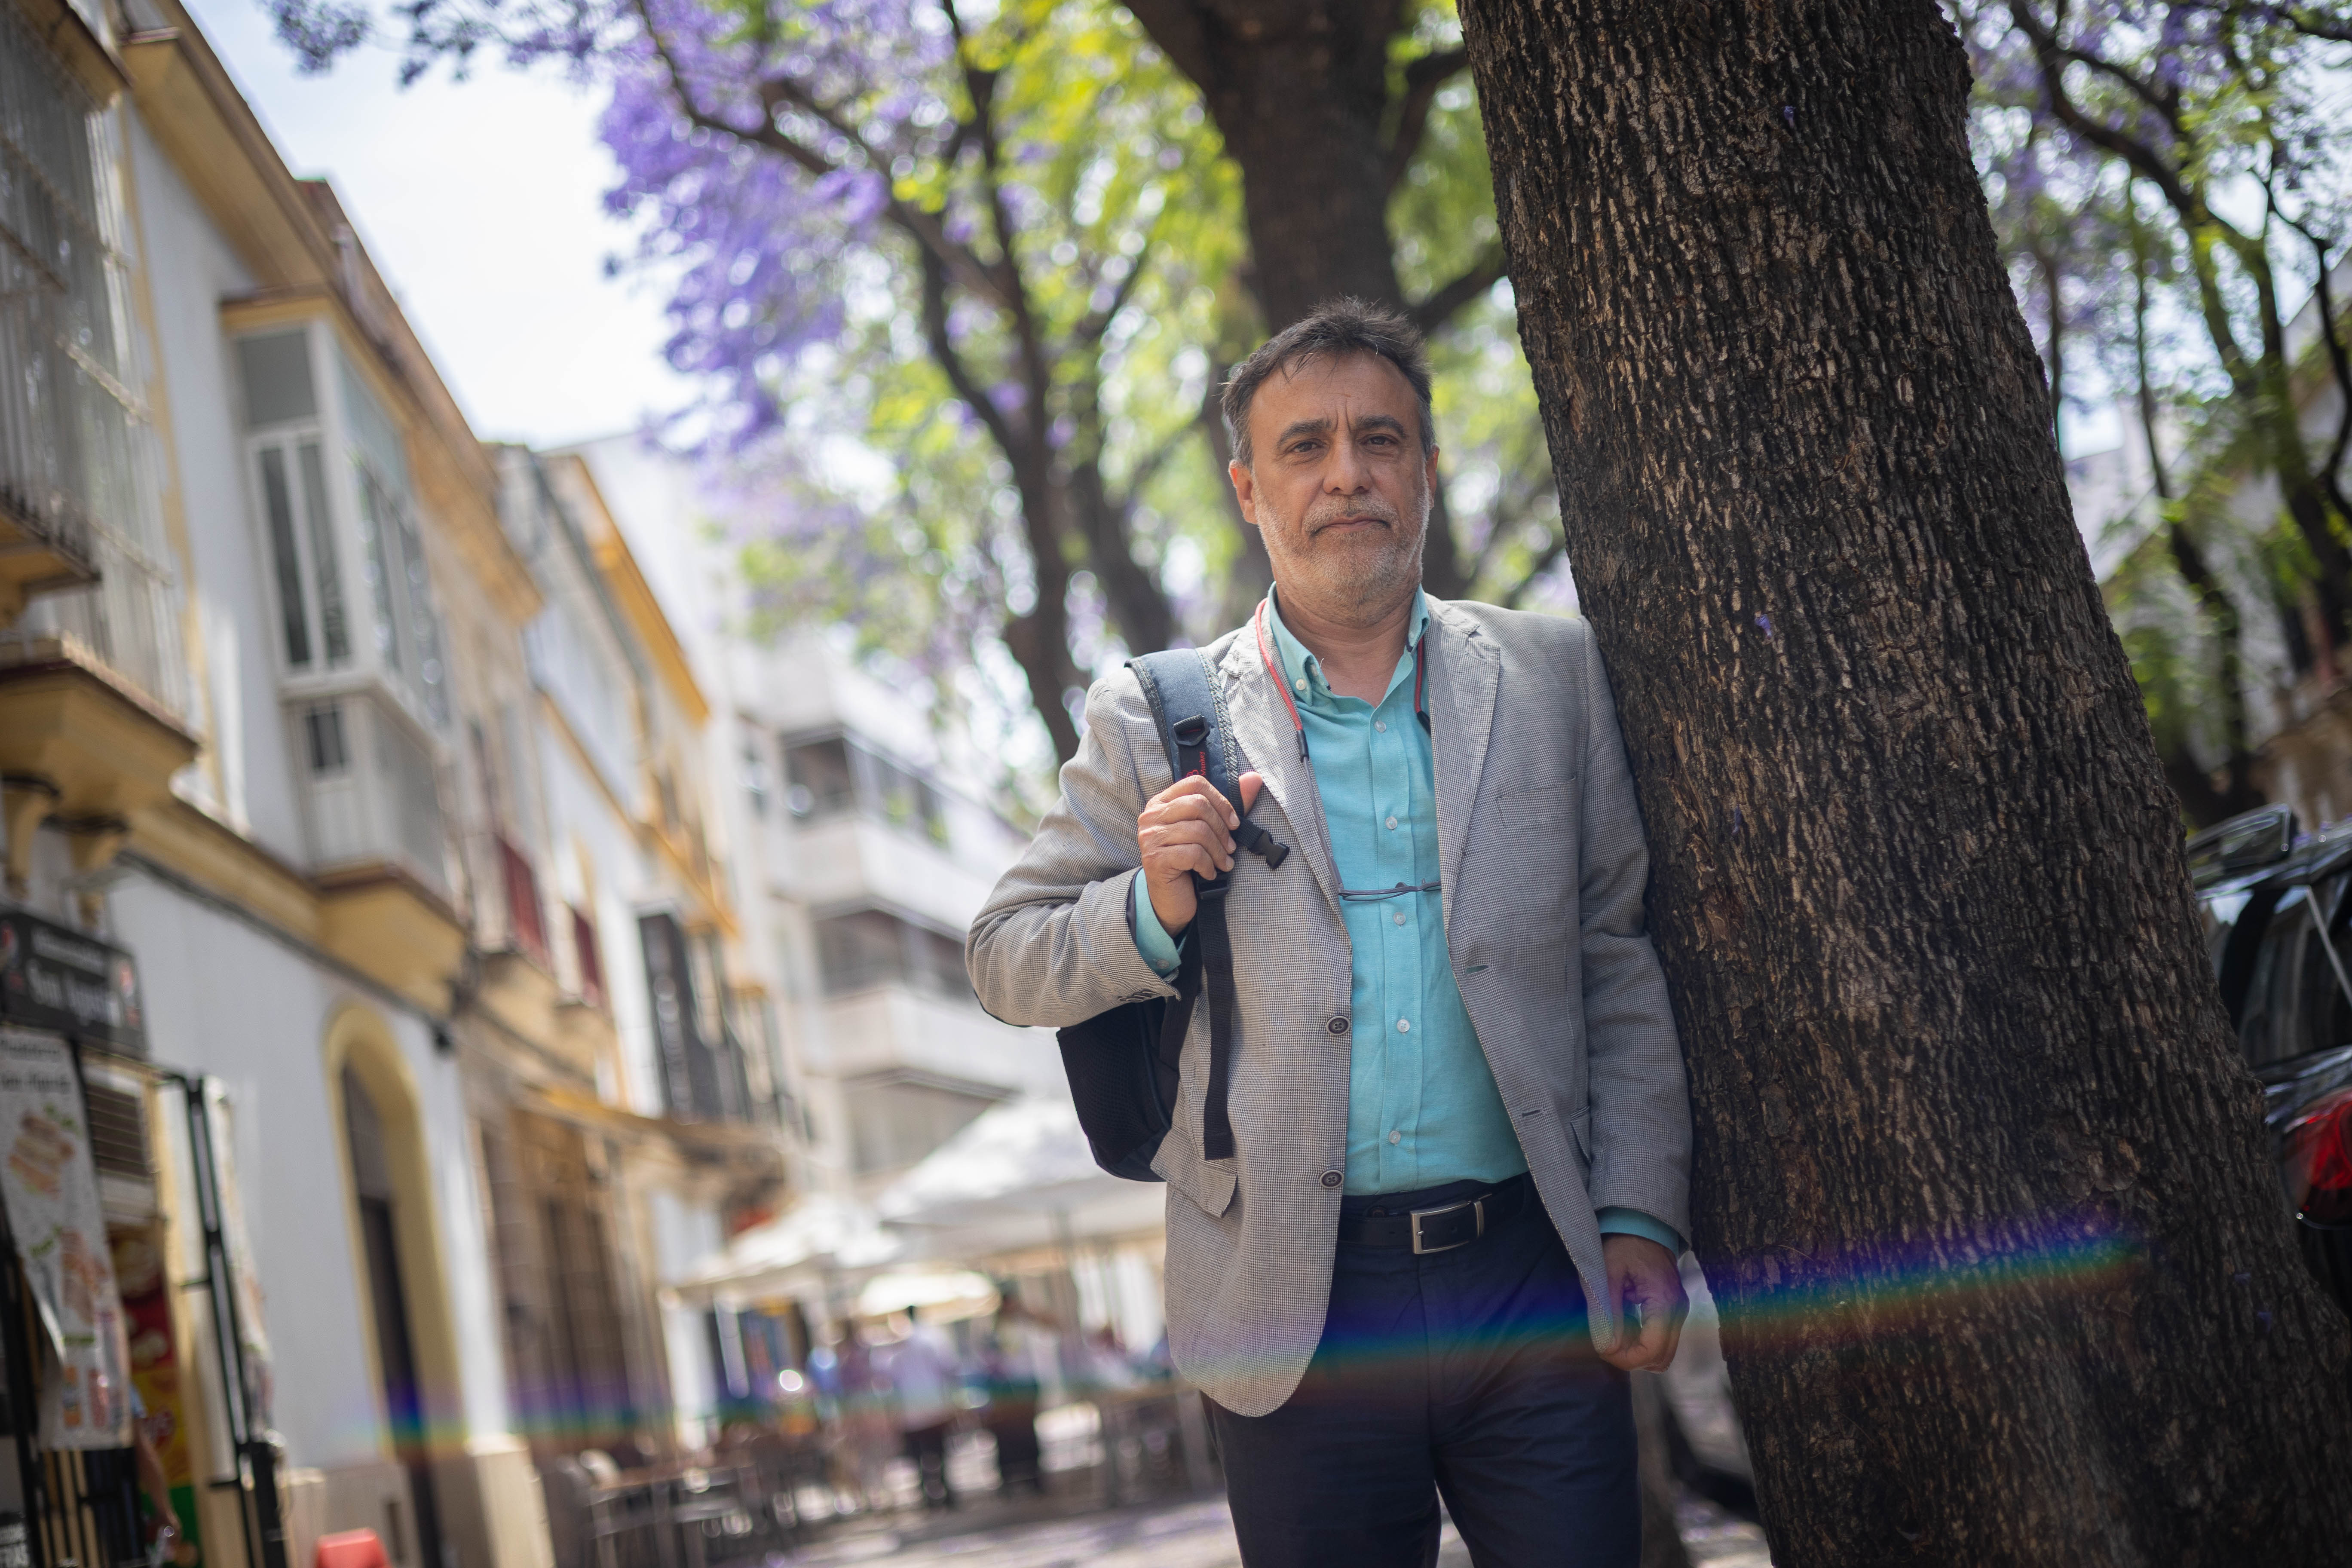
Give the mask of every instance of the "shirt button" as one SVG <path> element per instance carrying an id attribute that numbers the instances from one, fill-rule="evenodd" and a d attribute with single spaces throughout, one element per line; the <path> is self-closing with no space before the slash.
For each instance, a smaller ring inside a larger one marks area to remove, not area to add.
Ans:
<path id="1" fill-rule="evenodd" d="M 1376 721 L 1374 726 L 1376 732 L 1385 732 L 1387 727 L 1384 721 Z"/>
<path id="2" fill-rule="evenodd" d="M 1400 1144 L 1402 1135 L 1400 1131 L 1391 1131 L 1389 1136 L 1389 1142 L 1392 1145 Z"/>
<path id="3" fill-rule="evenodd" d="M 1401 927 L 1406 923 L 1406 914 L 1401 910 L 1393 912 L 1392 918 L 1395 924 Z"/>
<path id="4" fill-rule="evenodd" d="M 1411 1028 L 1410 1019 L 1399 1018 L 1397 1027 L 1399 1033 L 1409 1033 Z"/>
<path id="5" fill-rule="evenodd" d="M 1304 678 L 1295 679 L 1294 684 L 1295 691 L 1304 695 L 1308 689 L 1308 682 Z"/>
<path id="6" fill-rule="evenodd" d="M 1398 819 L 1393 816 L 1390 816 L 1385 820 L 1384 825 L 1387 829 L 1393 830 L 1398 826 Z"/>
<path id="7" fill-rule="evenodd" d="M 1337 1171 L 1326 1171 L 1320 1177 L 1321 1185 L 1327 1188 L 1334 1188 L 1339 1186 L 1343 1179 L 1341 1172 Z"/>
<path id="8" fill-rule="evenodd" d="M 1327 1024 L 1327 1031 L 1335 1036 L 1349 1033 L 1349 1024 L 1348 1017 L 1343 1015 L 1335 1015 L 1329 1018 Z"/>

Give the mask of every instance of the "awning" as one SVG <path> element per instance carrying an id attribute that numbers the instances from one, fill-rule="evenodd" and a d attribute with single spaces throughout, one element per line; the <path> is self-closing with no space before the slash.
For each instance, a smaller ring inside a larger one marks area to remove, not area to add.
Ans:
<path id="1" fill-rule="evenodd" d="M 883 1193 L 875 1206 L 884 1222 L 909 1236 L 908 1257 L 971 1260 L 1036 1247 L 1158 1232 L 1163 1224 L 1165 1187 L 1112 1177 L 1095 1164 L 1073 1105 L 1066 1098 L 1040 1096 L 1007 1101 L 984 1112 Z"/>
<path id="2" fill-rule="evenodd" d="M 745 1300 L 785 1292 L 887 1265 L 907 1250 L 904 1239 L 882 1226 L 872 1210 L 847 1199 L 818 1195 L 806 1198 L 780 1217 L 740 1234 L 722 1250 L 705 1258 L 671 1284 L 682 1292 L 701 1297 L 724 1296 Z"/>

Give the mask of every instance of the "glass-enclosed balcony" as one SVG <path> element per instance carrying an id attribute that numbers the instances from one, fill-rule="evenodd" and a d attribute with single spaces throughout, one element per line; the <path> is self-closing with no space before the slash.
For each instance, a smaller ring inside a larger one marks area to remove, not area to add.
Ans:
<path id="1" fill-rule="evenodd" d="M 272 614 L 267 635 L 276 658 L 296 752 L 306 772 L 311 858 L 318 867 L 372 861 L 403 863 L 437 890 L 448 889 L 447 847 L 439 797 L 440 758 L 450 717 L 443 630 L 430 587 L 424 541 L 399 427 L 330 322 L 313 319 L 246 331 L 234 340 L 245 414 L 248 491 Z"/>

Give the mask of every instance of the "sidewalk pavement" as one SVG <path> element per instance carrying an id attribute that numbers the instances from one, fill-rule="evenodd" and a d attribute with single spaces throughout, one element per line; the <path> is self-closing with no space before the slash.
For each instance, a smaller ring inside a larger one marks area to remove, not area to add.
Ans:
<path id="1" fill-rule="evenodd" d="M 888 1568 L 1240 1568 L 1229 1515 L 1222 1497 L 1153 1505 L 946 1534 L 909 1522 L 902 1530 L 883 1526 L 833 1537 L 791 1555 L 791 1564 L 877 1564 Z M 1685 1497 L 1677 1517 L 1695 1568 L 1771 1568 L 1760 1529 L 1701 1500 Z M 1448 1522 L 1438 1568 L 1470 1568 L 1469 1555 Z"/>

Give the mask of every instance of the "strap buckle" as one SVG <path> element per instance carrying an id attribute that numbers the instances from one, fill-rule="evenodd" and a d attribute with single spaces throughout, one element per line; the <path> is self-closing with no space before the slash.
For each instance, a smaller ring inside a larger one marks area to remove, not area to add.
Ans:
<path id="1" fill-rule="evenodd" d="M 1485 1226 L 1485 1195 L 1477 1198 L 1428 1210 L 1412 1211 L 1410 1215 L 1412 1254 L 1418 1256 L 1433 1254 L 1459 1247 L 1483 1237 Z M 1457 1241 L 1433 1246 L 1423 1245 L 1423 1219 L 1455 1214 L 1465 1207 L 1474 1211 L 1475 1227 L 1472 1235 Z"/>

